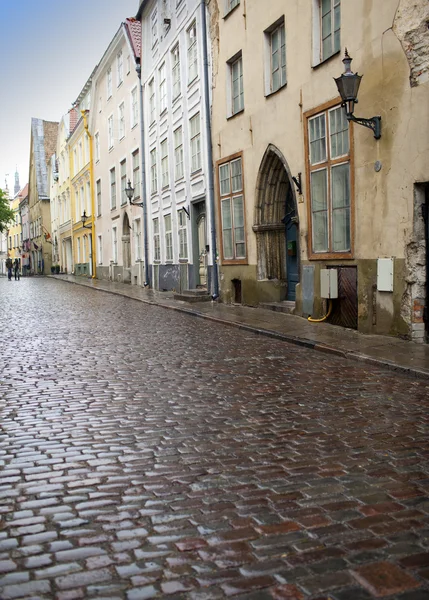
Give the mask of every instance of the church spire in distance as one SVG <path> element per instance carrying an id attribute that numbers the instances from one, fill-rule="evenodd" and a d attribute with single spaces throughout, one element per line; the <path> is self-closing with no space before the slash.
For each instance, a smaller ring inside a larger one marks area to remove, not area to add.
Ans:
<path id="1" fill-rule="evenodd" d="M 20 190 L 19 178 L 19 174 L 16 166 L 15 179 L 14 192 L 14 196 L 16 196 L 16 195 Z"/>

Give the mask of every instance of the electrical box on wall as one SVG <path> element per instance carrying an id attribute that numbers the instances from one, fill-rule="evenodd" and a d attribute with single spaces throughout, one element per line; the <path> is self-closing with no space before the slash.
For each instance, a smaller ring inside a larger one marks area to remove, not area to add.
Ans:
<path id="1" fill-rule="evenodd" d="M 338 273 L 337 269 L 321 269 L 320 273 L 321 281 L 321 298 L 329 299 L 333 299 L 338 298 Z"/>
<path id="2" fill-rule="evenodd" d="M 393 292 L 393 258 L 379 258 L 377 261 L 377 290 L 385 292 Z"/>

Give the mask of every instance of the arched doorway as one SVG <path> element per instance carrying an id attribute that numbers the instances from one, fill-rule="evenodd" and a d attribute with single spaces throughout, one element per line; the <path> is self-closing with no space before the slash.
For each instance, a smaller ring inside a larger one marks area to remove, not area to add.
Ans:
<path id="1" fill-rule="evenodd" d="M 123 217 L 122 230 L 122 246 L 123 268 L 123 282 L 131 282 L 131 253 L 130 232 L 131 228 L 129 223 L 129 219 L 127 213 L 125 212 Z"/>
<path id="2" fill-rule="evenodd" d="M 257 280 L 276 280 L 285 282 L 287 286 L 286 300 L 295 301 L 296 295 L 295 289 L 299 279 L 299 235 L 295 193 L 289 168 L 283 155 L 274 145 L 270 145 L 267 149 L 261 163 L 257 181 L 254 223 L 253 229 L 256 234 L 257 246 Z"/>

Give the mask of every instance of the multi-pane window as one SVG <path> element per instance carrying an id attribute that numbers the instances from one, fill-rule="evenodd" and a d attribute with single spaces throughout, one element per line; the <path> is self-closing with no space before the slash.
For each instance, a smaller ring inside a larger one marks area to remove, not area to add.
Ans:
<path id="1" fill-rule="evenodd" d="M 188 60 L 188 83 L 192 82 L 198 75 L 198 67 L 197 46 L 197 42 L 196 23 L 193 23 L 191 27 L 187 30 L 187 38 Z"/>
<path id="2" fill-rule="evenodd" d="M 195 116 L 190 119 L 190 140 L 191 162 L 191 172 L 195 172 L 201 168 L 201 145 L 200 122 L 200 115 L 198 112 Z"/>
<path id="3" fill-rule="evenodd" d="M 102 202 L 101 195 L 101 181 L 99 178 L 96 183 L 97 206 L 97 216 L 100 216 L 101 214 L 101 200 Z"/>
<path id="4" fill-rule="evenodd" d="M 158 24 L 157 9 L 155 9 L 152 14 L 151 17 L 151 40 L 152 50 L 157 45 L 158 41 Z"/>
<path id="5" fill-rule="evenodd" d="M 160 261 L 161 257 L 160 248 L 160 240 L 159 223 L 159 219 L 154 217 L 153 222 L 153 231 L 154 253 L 154 261 Z"/>
<path id="6" fill-rule="evenodd" d="M 188 257 L 187 227 L 187 216 L 184 210 L 180 209 L 177 214 L 178 216 L 178 226 L 179 248 L 179 259 L 187 259 Z"/>
<path id="7" fill-rule="evenodd" d="M 132 153 L 132 158 L 133 180 L 134 194 L 134 198 L 140 198 L 140 163 L 139 150 L 137 150 Z"/>
<path id="8" fill-rule="evenodd" d="M 340 27 L 341 21 L 340 0 L 320 0 L 320 15 L 321 47 L 321 54 L 322 60 L 325 60 L 340 50 Z"/>
<path id="9" fill-rule="evenodd" d="M 180 127 L 174 131 L 174 143 L 175 165 L 175 180 L 181 179 L 184 175 L 183 154 L 183 132 L 182 127 Z"/>
<path id="10" fill-rule="evenodd" d="M 167 96 L 166 73 L 166 66 L 164 62 L 159 69 L 159 95 L 160 113 L 162 114 L 165 109 L 166 111 L 167 105 Z"/>
<path id="11" fill-rule="evenodd" d="M 134 235 L 135 257 L 135 261 L 139 261 L 142 259 L 142 255 L 141 236 L 142 236 L 141 229 L 141 223 L 140 219 L 136 219 L 134 222 Z"/>
<path id="12" fill-rule="evenodd" d="M 109 149 L 113 147 L 114 140 L 113 135 L 113 115 L 110 115 L 108 119 L 108 147 Z"/>
<path id="13" fill-rule="evenodd" d="M 156 148 L 155 148 L 150 152 L 150 156 L 151 178 L 151 192 L 152 194 L 156 193 L 158 189 L 157 174 L 157 157 Z"/>
<path id="14" fill-rule="evenodd" d="M 121 191 L 120 195 L 121 197 L 121 205 L 125 205 L 127 202 L 127 196 L 125 190 L 127 184 L 126 179 L 126 159 L 125 159 L 120 162 L 120 179 Z"/>
<path id="15" fill-rule="evenodd" d="M 100 235 L 98 235 L 98 253 L 97 251 L 98 257 L 98 263 L 101 264 L 102 264 L 102 236 Z"/>
<path id="16" fill-rule="evenodd" d="M 85 202 L 86 210 L 86 214 L 92 214 L 91 205 L 91 186 L 89 180 L 86 184 L 86 193 Z"/>
<path id="17" fill-rule="evenodd" d="M 221 206 L 222 246 L 223 256 L 224 260 L 235 260 L 245 259 L 246 255 L 245 230 L 244 217 L 244 202 L 242 168 L 242 159 L 238 158 L 219 165 L 220 202 Z"/>
<path id="18" fill-rule="evenodd" d="M 313 253 L 351 253 L 351 200 L 349 127 L 343 107 L 339 106 L 318 114 L 308 119 L 308 134 L 311 208 L 311 241 Z"/>
<path id="19" fill-rule="evenodd" d="M 173 94 L 172 96 L 173 100 L 180 96 L 181 90 L 180 67 L 180 58 L 179 45 L 177 44 L 173 50 L 171 54 L 172 62 L 172 78 Z"/>
<path id="20" fill-rule="evenodd" d="M 164 139 L 160 144 L 161 154 L 161 183 L 163 189 L 169 185 L 169 174 L 168 151 L 168 140 Z"/>
<path id="21" fill-rule="evenodd" d="M 107 86 L 107 99 L 109 99 L 112 95 L 112 72 L 110 67 L 107 72 L 106 78 Z"/>
<path id="22" fill-rule="evenodd" d="M 116 207 L 116 174 L 114 166 L 110 171 L 110 205 L 111 209 L 115 209 Z"/>
<path id="23" fill-rule="evenodd" d="M 95 160 L 98 161 L 100 160 L 100 142 L 99 133 L 97 132 L 94 137 L 95 143 Z"/>
<path id="24" fill-rule="evenodd" d="M 155 83 L 153 78 L 149 83 L 148 85 L 149 93 L 149 110 L 150 116 L 149 114 L 150 121 L 149 119 L 149 124 L 151 124 L 155 122 Z"/>
<path id="25" fill-rule="evenodd" d="M 114 263 L 118 263 L 118 241 L 117 228 L 113 226 L 112 231 L 112 259 Z"/>
<path id="26" fill-rule="evenodd" d="M 286 82 L 286 55 L 285 32 L 285 27 L 284 22 L 270 33 L 271 75 L 271 92 L 274 92 L 281 88 Z"/>
<path id="27" fill-rule="evenodd" d="M 117 56 L 117 83 L 118 87 L 123 81 L 123 58 L 122 51 L 120 51 Z"/>
<path id="28" fill-rule="evenodd" d="M 241 0 L 225 0 L 225 12 L 226 14 L 232 10 L 234 8 L 239 5 L 240 1 Z"/>
<path id="29" fill-rule="evenodd" d="M 165 239 L 166 261 L 172 261 L 173 259 L 172 233 L 172 223 L 171 214 L 164 216 L 164 223 Z"/>
<path id="30" fill-rule="evenodd" d="M 242 57 L 240 54 L 239 58 L 230 64 L 231 80 L 231 100 L 232 104 L 231 108 L 232 114 L 236 114 L 244 109 L 244 101 L 243 78 L 243 68 Z"/>
<path id="31" fill-rule="evenodd" d="M 122 139 L 125 135 L 125 106 L 123 102 L 122 102 L 119 107 L 119 139 Z"/>
<path id="32" fill-rule="evenodd" d="M 131 127 L 134 127 L 138 122 L 138 94 L 137 87 L 136 87 L 132 90 L 131 95 Z"/>
<path id="33" fill-rule="evenodd" d="M 77 263 L 80 264 L 81 262 L 81 240 L 79 237 L 77 240 Z"/>

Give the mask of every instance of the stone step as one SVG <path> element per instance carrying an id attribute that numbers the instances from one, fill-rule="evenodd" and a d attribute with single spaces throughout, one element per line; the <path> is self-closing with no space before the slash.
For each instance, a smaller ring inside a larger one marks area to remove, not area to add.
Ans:
<path id="1" fill-rule="evenodd" d="M 288 314 L 294 314 L 296 302 L 292 301 L 283 301 L 279 302 L 272 302 L 260 303 L 258 307 L 273 311 L 280 312 Z"/>
<path id="2" fill-rule="evenodd" d="M 182 291 L 182 293 L 174 293 L 174 299 L 189 302 L 195 303 L 196 302 L 200 302 L 211 301 L 212 299 L 210 295 L 206 289 L 202 289 L 198 288 L 196 289 L 191 289 Z"/>

